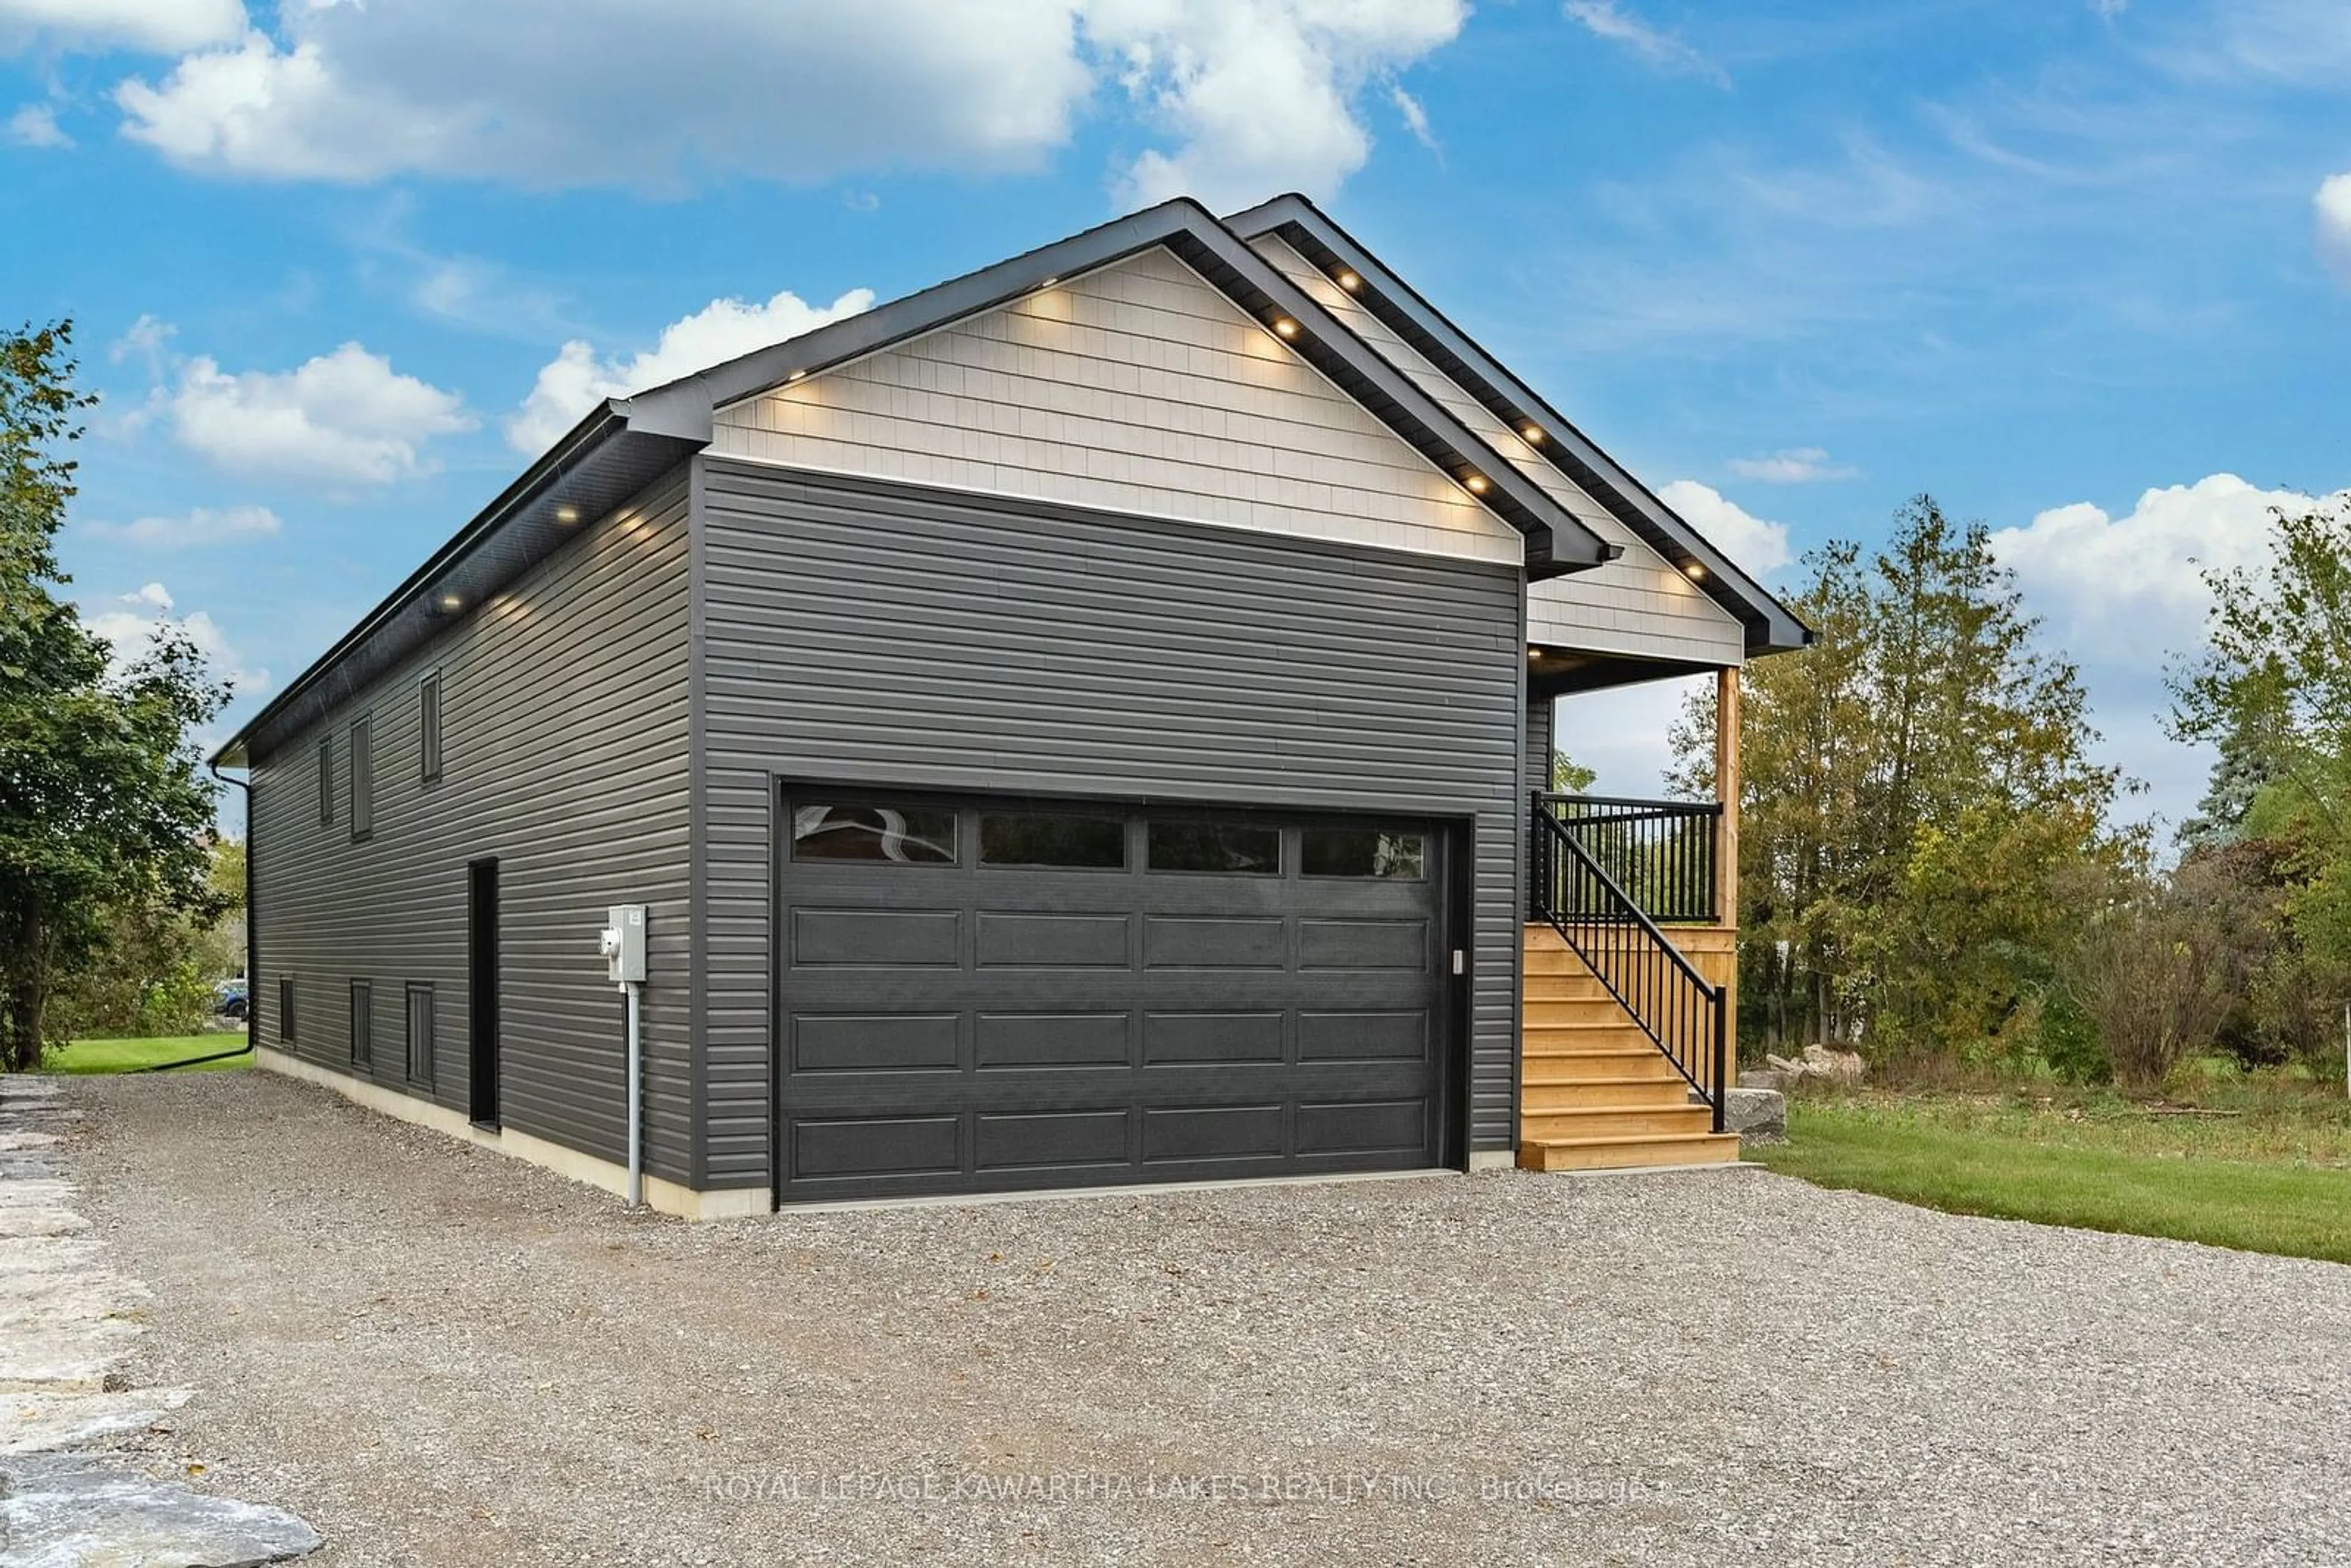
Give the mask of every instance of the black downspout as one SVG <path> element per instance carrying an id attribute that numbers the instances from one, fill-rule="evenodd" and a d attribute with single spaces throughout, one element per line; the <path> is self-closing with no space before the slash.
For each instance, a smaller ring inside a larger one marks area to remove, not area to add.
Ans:
<path id="1" fill-rule="evenodd" d="M 257 901 L 252 870 L 253 820 L 250 781 L 230 779 L 221 773 L 217 761 L 207 762 L 207 768 L 216 780 L 245 790 L 247 863 L 246 969 L 246 1043 L 243 1048 L 134 1069 L 133 1072 L 156 1072 L 242 1056 L 253 1052 L 257 1039 L 257 1024 L 253 1013 L 258 991 L 255 975 L 256 941 L 257 935 Z"/>

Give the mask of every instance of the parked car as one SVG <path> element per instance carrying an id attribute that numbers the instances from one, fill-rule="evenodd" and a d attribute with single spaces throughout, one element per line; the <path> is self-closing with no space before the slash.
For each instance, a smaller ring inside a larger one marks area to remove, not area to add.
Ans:
<path id="1" fill-rule="evenodd" d="M 215 1015 L 225 1019 L 242 1020 L 247 1018 L 249 1011 L 249 998 L 246 978 L 240 977 L 217 982 L 215 986 Z"/>

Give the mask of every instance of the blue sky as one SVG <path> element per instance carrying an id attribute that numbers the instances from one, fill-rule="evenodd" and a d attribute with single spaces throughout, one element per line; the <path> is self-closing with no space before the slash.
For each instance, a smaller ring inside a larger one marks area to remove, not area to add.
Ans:
<path id="1" fill-rule="evenodd" d="M 1184 191 L 1222 208 L 1305 189 L 1617 456 L 1764 573 L 1828 537 L 1878 538 L 1895 507 L 1920 490 L 1994 528 L 2051 639 L 2083 663 L 2111 755 L 2152 786 L 2131 809 L 2177 821 L 2200 791 L 2204 763 L 2157 732 L 2164 656 L 2194 648 L 2203 608 L 2195 563 L 2251 559 L 2267 505 L 2351 486 L 2351 6 L 2339 0 L 2055 0 L 1675 4 L 1656 0 L 871 0 L 867 3 L 374 0 L 0 0 L 0 176 L 17 242 L 0 252 L 7 318 L 77 319 L 87 382 L 101 392 L 65 557 L 88 611 L 126 641 L 161 614 L 190 622 L 243 688 L 233 720 L 293 676 L 598 396 L 686 370 Z M 1581 704 L 1566 727 L 1611 789 L 1654 790 L 1671 692 Z"/>

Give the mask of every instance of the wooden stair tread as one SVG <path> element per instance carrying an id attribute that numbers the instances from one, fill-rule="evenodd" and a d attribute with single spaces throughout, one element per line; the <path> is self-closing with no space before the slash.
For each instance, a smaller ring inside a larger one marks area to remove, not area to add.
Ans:
<path id="1" fill-rule="evenodd" d="M 1735 1145 L 1739 1142 L 1739 1134 L 1733 1133 L 1715 1134 L 1710 1131 L 1702 1132 L 1598 1134 L 1585 1136 L 1526 1139 L 1522 1142 L 1562 1146 L 1608 1146 L 1673 1143 L 1687 1144 L 1714 1142 Z"/>

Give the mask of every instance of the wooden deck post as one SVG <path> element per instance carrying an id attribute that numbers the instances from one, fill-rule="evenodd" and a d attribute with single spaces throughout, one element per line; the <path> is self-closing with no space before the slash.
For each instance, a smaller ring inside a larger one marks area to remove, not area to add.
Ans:
<path id="1" fill-rule="evenodd" d="M 1717 836 L 1716 915 L 1720 925 L 1735 928 L 1739 923 L 1740 804 L 1741 786 L 1740 758 L 1740 670 L 1735 667 L 1718 670 L 1716 696 L 1715 778 L 1718 800 L 1722 808 Z"/>
<path id="2" fill-rule="evenodd" d="M 1717 671 L 1715 780 L 1721 810 L 1718 826 L 1716 894 L 1718 921 L 1729 935 L 1727 966 L 1721 981 L 1727 1012 L 1729 1070 L 1735 1082 L 1738 1059 L 1737 1019 L 1739 973 L 1737 928 L 1739 924 L 1740 805 L 1741 791 L 1741 671 L 1735 667 Z"/>

